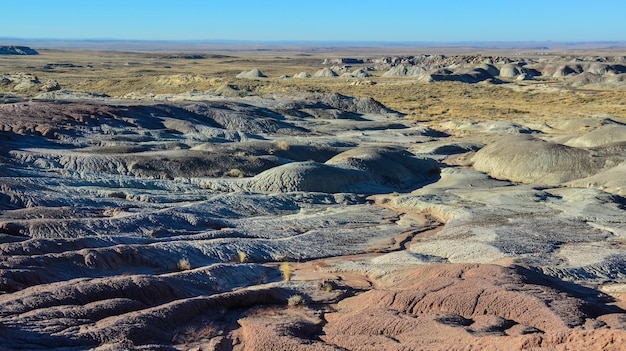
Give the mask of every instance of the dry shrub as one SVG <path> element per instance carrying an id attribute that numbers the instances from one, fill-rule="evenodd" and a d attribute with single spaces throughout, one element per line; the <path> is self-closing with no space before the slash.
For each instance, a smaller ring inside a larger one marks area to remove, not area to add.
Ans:
<path id="1" fill-rule="evenodd" d="M 196 342 L 213 338 L 222 334 L 221 329 L 211 322 L 194 327 L 189 327 L 181 332 L 175 334 L 173 338 L 174 342 L 185 344 Z"/>
<path id="2" fill-rule="evenodd" d="M 244 174 L 241 170 L 237 169 L 232 169 L 225 174 L 230 177 L 242 178 L 244 175 Z"/>
<path id="3" fill-rule="evenodd" d="M 238 254 L 238 258 L 240 263 L 245 263 L 247 259 L 247 254 L 245 252 L 239 251 Z"/>
<path id="4" fill-rule="evenodd" d="M 289 145 L 286 141 L 282 140 L 280 141 L 278 141 L 277 144 L 278 149 L 285 151 L 289 150 L 290 146 Z"/>
<path id="5" fill-rule="evenodd" d="M 290 281 L 292 276 L 292 270 L 291 265 L 287 262 L 285 262 L 281 264 L 279 268 L 282 274 L 285 281 Z"/>
<path id="6" fill-rule="evenodd" d="M 178 261 L 177 266 L 178 270 L 183 271 L 189 270 L 191 269 L 191 265 L 189 260 L 187 258 L 183 258 Z"/>
<path id="7" fill-rule="evenodd" d="M 331 292 L 336 289 L 338 288 L 338 287 L 337 283 L 331 280 L 325 279 L 319 283 L 319 289 L 326 292 Z"/>
<path id="8" fill-rule="evenodd" d="M 304 298 L 300 295 L 292 295 L 292 296 L 288 298 L 287 303 L 288 307 L 295 307 L 300 306 L 304 304 Z"/>

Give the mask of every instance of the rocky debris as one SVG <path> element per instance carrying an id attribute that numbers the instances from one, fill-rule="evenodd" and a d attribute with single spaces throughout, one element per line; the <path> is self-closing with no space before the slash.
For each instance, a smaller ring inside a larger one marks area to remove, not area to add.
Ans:
<path id="1" fill-rule="evenodd" d="M 262 73 L 258 68 L 254 68 L 249 71 L 244 71 L 236 75 L 236 78 L 250 79 L 263 78 L 267 78 L 267 76 Z"/>
<path id="2" fill-rule="evenodd" d="M 39 53 L 35 50 L 25 46 L 0 46 L 0 55 L 38 55 Z"/>

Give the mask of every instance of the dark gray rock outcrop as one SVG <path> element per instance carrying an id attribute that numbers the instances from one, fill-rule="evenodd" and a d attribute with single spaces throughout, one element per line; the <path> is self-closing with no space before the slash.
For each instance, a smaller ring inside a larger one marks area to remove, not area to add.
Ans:
<path id="1" fill-rule="evenodd" d="M 1 46 L 0 49 L 0 55 L 38 55 L 39 53 L 35 50 L 25 46 Z"/>

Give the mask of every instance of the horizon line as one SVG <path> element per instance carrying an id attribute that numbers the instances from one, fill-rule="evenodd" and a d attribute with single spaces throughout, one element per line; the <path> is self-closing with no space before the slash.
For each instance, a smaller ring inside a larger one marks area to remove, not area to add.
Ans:
<path id="1" fill-rule="evenodd" d="M 453 44 L 492 43 L 559 44 L 591 44 L 595 43 L 602 44 L 626 43 L 626 40 L 347 40 L 303 39 L 279 39 L 265 40 L 243 39 L 141 39 L 119 38 L 65 38 L 43 37 L 7 37 L 0 37 L 0 40 L 41 41 L 59 41 L 82 42 L 159 42 L 182 43 L 247 43 L 251 44 L 276 43 L 296 43 L 300 44 L 309 43 L 349 43 L 372 44 Z"/>

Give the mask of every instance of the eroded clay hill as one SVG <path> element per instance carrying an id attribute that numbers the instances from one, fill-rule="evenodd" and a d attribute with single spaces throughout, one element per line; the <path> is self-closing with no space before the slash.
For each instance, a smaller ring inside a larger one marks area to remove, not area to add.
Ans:
<path id="1" fill-rule="evenodd" d="M 626 220 L 624 214 L 625 120 L 619 116 L 549 121 L 538 125 L 521 120 L 424 123 L 412 120 L 372 99 L 333 94 L 301 93 L 262 97 L 230 98 L 214 95 L 189 99 L 182 93 L 176 101 L 114 100 L 103 96 L 70 100 L 15 100 L 0 104 L 0 349 L 109 350 L 410 350 L 471 350 L 576 349 L 619 350 L 626 341 L 626 304 Z"/>

